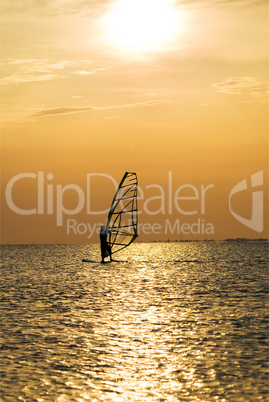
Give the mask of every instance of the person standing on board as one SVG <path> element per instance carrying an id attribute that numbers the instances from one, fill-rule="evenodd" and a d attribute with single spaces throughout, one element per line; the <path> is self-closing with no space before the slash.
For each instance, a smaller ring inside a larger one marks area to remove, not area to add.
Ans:
<path id="1" fill-rule="evenodd" d="M 104 263 L 105 262 L 104 259 L 105 258 L 107 253 L 108 253 L 110 258 L 110 262 L 114 261 L 113 260 L 112 257 L 111 248 L 108 243 L 107 240 L 107 231 L 106 231 L 104 226 L 101 226 L 100 235 L 100 241 L 101 253 L 102 261 L 100 262 Z"/>

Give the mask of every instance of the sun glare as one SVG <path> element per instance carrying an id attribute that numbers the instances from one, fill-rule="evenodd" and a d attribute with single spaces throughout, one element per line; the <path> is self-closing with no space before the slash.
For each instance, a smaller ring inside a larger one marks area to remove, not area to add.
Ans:
<path id="1" fill-rule="evenodd" d="M 175 7 L 172 0 L 118 0 L 114 5 L 110 11 L 104 18 L 103 22 L 106 33 L 106 40 L 111 44 L 120 48 L 125 51 L 132 52 L 145 52 L 161 50 L 175 41 L 178 33 L 182 25 L 182 16 Z"/>

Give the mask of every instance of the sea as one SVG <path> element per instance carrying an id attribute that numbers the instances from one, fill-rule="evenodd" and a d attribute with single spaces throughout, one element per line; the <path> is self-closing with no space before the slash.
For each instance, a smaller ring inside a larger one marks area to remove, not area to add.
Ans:
<path id="1" fill-rule="evenodd" d="M 268 346 L 268 242 L 220 242 L 136 243 L 114 255 L 121 261 L 106 264 L 81 262 L 85 258 L 100 260 L 99 245 L 6 245 L 1 248 L 1 391 L 0 401 L 50 402 L 93 401 L 130 402 L 134 401 L 159 402 L 163 401 L 218 402 L 269 401 Z"/>

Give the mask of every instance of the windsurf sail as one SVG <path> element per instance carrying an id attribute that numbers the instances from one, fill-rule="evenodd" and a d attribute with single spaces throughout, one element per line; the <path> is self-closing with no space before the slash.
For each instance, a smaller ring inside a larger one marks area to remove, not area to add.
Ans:
<path id="1" fill-rule="evenodd" d="M 130 172 L 126 172 L 123 177 L 119 185 L 112 202 L 108 216 L 106 226 L 106 230 L 108 234 L 108 244 L 110 245 L 112 253 L 117 252 L 130 245 L 135 240 L 138 235 L 138 218 L 137 197 L 138 183 L 136 173 Z"/>

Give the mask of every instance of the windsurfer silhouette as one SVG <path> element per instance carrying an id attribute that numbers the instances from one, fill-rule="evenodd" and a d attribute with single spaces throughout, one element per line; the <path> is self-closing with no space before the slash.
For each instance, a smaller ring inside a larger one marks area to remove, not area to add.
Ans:
<path id="1" fill-rule="evenodd" d="M 100 242 L 102 262 L 102 263 L 106 262 L 104 260 L 108 252 L 108 254 L 110 258 L 110 262 L 114 261 L 113 260 L 112 257 L 111 248 L 109 245 L 107 241 L 107 234 L 108 232 L 106 231 L 104 226 L 101 226 L 100 235 Z"/>

